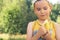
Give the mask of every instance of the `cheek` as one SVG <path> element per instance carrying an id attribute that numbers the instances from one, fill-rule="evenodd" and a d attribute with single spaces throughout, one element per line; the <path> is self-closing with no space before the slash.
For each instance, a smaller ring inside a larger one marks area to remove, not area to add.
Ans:
<path id="1" fill-rule="evenodd" d="M 48 11 L 45 12 L 48 17 L 50 15 L 50 11 L 46 10 Z"/>
<path id="2" fill-rule="evenodd" d="M 35 11 L 35 15 L 39 18 L 40 17 L 40 13 L 37 11 Z"/>
<path id="3" fill-rule="evenodd" d="M 36 10 L 34 11 L 36 15 L 39 15 L 40 12 Z"/>

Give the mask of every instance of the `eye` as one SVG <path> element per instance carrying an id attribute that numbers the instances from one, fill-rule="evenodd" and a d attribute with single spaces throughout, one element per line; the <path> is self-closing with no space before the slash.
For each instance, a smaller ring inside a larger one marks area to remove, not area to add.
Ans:
<path id="1" fill-rule="evenodd" d="M 37 8 L 38 11 L 42 10 L 40 9 L 42 8 Z"/>
<path id="2" fill-rule="evenodd" d="M 42 8 L 45 10 L 47 10 L 47 7 Z"/>

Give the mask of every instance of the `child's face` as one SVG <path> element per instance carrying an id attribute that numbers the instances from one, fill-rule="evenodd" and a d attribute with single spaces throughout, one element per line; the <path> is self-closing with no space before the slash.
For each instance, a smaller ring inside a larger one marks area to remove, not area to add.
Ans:
<path id="1" fill-rule="evenodd" d="M 51 10 L 51 8 L 48 3 L 47 1 L 37 1 L 35 4 L 34 11 L 38 18 L 44 20 L 49 18 Z"/>

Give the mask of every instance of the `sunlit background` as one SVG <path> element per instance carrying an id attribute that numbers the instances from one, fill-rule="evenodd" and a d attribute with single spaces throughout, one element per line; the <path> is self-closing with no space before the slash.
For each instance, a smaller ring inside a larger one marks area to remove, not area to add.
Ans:
<path id="1" fill-rule="evenodd" d="M 59 2 L 60 2 L 59 0 L 49 0 L 50 3 L 55 4 Z"/>
<path id="2" fill-rule="evenodd" d="M 53 4 L 60 3 L 60 0 L 48 0 L 49 2 Z M 37 0 L 32 0 L 32 4 L 33 3 Z"/>
<path id="3" fill-rule="evenodd" d="M 28 23 L 37 19 L 36 15 L 34 13 L 33 9 L 33 5 L 31 4 L 33 4 L 35 0 L 0 0 L 0 40 L 26 40 L 26 33 L 27 25 Z M 53 6 L 52 10 L 51 15 L 50 14 L 51 20 L 52 20 L 60 24 L 60 0 L 50 0 L 48 1 L 54 5 L 51 6 Z"/>

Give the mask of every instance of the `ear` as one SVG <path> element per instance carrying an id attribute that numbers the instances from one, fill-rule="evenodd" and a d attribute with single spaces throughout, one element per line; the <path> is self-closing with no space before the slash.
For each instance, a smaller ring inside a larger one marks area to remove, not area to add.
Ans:
<path id="1" fill-rule="evenodd" d="M 49 5 L 51 10 L 52 10 L 52 5 L 51 4 Z"/>
<path id="2" fill-rule="evenodd" d="M 49 3 L 50 11 L 50 13 L 52 9 L 52 5 L 50 4 Z"/>

